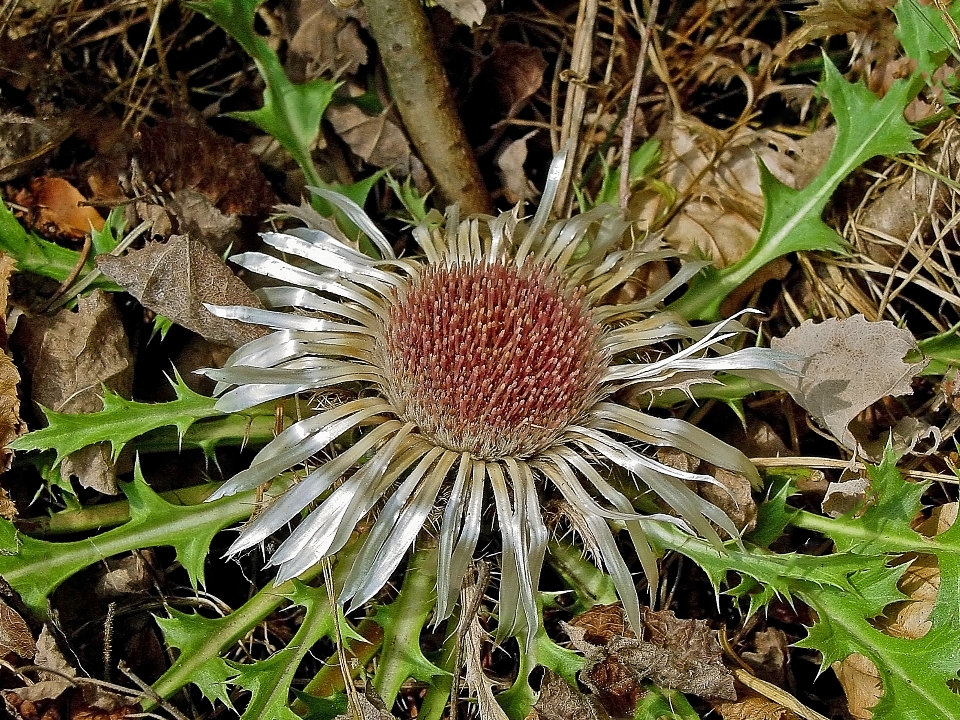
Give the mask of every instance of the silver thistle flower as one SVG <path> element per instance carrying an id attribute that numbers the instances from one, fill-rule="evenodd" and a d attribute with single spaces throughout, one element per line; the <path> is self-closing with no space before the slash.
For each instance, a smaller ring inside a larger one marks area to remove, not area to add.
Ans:
<path id="1" fill-rule="evenodd" d="M 639 627 L 639 602 L 634 581 L 606 521 L 623 521 L 651 584 L 657 583 L 657 561 L 643 530 L 648 523 L 667 522 L 720 543 L 712 522 L 736 538 L 738 530 L 721 510 L 692 491 L 685 482 L 714 480 L 663 465 L 638 451 L 638 446 L 670 446 L 757 480 L 757 472 L 742 453 L 684 421 L 654 417 L 616 402 L 616 392 L 628 387 L 651 392 L 711 381 L 717 371 L 746 375 L 790 373 L 788 355 L 758 348 L 733 351 L 722 343 L 742 329 L 735 321 L 694 328 L 669 313 L 654 313 L 659 303 L 703 266 L 690 262 L 667 284 L 638 303 L 607 305 L 602 299 L 645 264 L 671 255 L 654 247 L 622 247 L 626 225 L 612 209 L 600 208 L 565 221 L 547 223 L 564 158 L 554 160 L 540 207 L 528 225 L 514 213 L 459 221 L 455 208 L 448 211 L 444 229 L 415 228 L 423 258 L 397 258 L 387 240 L 357 205 L 337 194 L 315 191 L 350 217 L 386 259 L 374 260 L 322 230 L 308 229 L 262 235 L 268 246 L 304 259 L 296 266 L 259 252 L 244 253 L 232 259 L 252 271 L 292 285 L 258 291 L 266 308 L 301 308 L 310 314 L 236 307 L 210 309 L 219 316 L 265 325 L 278 331 L 239 348 L 221 369 L 204 371 L 218 382 L 218 408 L 229 413 L 297 393 L 349 387 L 351 397 L 287 428 L 257 454 L 250 467 L 227 481 L 213 498 L 252 489 L 311 458 L 349 431 L 354 444 L 310 472 L 244 527 L 228 554 L 235 554 L 257 545 L 320 500 L 268 560 L 279 569 L 277 582 L 294 577 L 343 548 L 359 522 L 384 500 L 347 574 L 339 599 L 356 607 L 371 599 L 388 581 L 444 495 L 440 524 L 436 620 L 449 616 L 478 542 L 487 493 L 491 493 L 502 538 L 499 636 L 522 634 L 539 624 L 535 594 L 549 536 L 540 509 L 540 487 L 550 482 L 593 536 L 591 544 L 614 583 L 632 623 Z M 603 464 L 614 464 L 639 479 L 677 514 L 639 515 L 624 494 L 604 477 Z M 678 341 L 682 350 L 659 359 L 647 349 L 666 340 Z"/>

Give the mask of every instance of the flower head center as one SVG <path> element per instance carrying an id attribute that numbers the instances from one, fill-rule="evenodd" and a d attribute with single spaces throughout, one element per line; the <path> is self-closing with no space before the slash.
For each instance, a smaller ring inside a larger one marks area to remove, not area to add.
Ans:
<path id="1" fill-rule="evenodd" d="M 480 458 L 527 457 L 547 446 L 594 401 L 599 380 L 607 361 L 599 341 L 600 331 L 580 290 L 568 290 L 562 277 L 547 264 L 528 262 L 520 267 L 497 260 L 470 263 L 429 265 L 395 297 L 385 324 L 381 347 L 388 384 L 384 391 L 402 417 L 417 424 L 424 435 L 447 449 L 469 452 Z"/>

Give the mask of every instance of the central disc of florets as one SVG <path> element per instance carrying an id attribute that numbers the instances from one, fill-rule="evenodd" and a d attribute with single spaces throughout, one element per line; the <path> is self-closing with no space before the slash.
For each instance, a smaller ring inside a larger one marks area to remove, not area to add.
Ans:
<path id="1" fill-rule="evenodd" d="M 547 264 L 529 262 L 519 267 L 494 259 L 481 262 L 429 265 L 394 298 L 385 326 L 383 353 L 388 385 L 385 392 L 403 418 L 418 425 L 421 432 L 440 446 L 490 460 L 506 457 L 527 457 L 544 448 L 593 401 L 606 360 L 599 341 L 600 327 L 594 322 L 581 290 L 568 290 L 562 277 Z"/>

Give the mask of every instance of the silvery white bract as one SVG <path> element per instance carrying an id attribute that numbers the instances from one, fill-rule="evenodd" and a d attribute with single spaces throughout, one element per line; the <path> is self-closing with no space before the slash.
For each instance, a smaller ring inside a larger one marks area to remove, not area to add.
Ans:
<path id="1" fill-rule="evenodd" d="M 282 582 L 343 549 L 359 522 L 378 508 L 347 573 L 340 600 L 356 607 L 371 599 L 389 580 L 425 524 L 439 517 L 438 620 L 449 616 L 475 551 L 491 498 L 502 539 L 499 636 L 532 635 L 539 622 L 535 595 L 548 540 L 540 499 L 551 484 L 562 497 L 613 581 L 634 627 L 639 627 L 639 602 L 634 582 L 607 521 L 623 522 L 651 584 L 657 584 L 657 561 L 643 530 L 648 523 L 667 522 L 720 543 L 712 522 L 734 537 L 738 530 L 721 510 L 695 493 L 686 483 L 713 479 L 671 468 L 647 456 L 644 447 L 673 447 L 756 480 L 757 472 L 742 453 L 684 421 L 655 417 L 618 403 L 617 392 L 626 388 L 653 392 L 711 381 L 717 372 L 768 377 L 790 373 L 791 355 L 758 348 L 732 351 L 723 342 L 743 329 L 735 320 L 694 328 L 675 315 L 657 311 L 659 304 L 704 265 L 690 262 L 672 280 L 639 301 L 616 305 L 603 300 L 646 264 L 672 256 L 650 239 L 641 243 L 625 239 L 628 227 L 612 208 L 602 207 L 564 221 L 548 222 L 564 159 L 562 153 L 553 163 L 540 208 L 528 223 L 517 212 L 460 221 L 455 208 L 448 210 L 444 227 L 413 230 L 423 256 L 397 259 L 388 241 L 357 205 L 333 192 L 315 190 L 360 227 L 384 259 L 375 260 L 318 228 L 263 234 L 264 242 L 284 254 L 300 256 L 295 265 L 257 251 L 233 257 L 240 266 L 284 283 L 258 292 L 267 310 L 243 307 L 211 308 L 218 316 L 265 325 L 277 331 L 237 350 L 222 369 L 204 371 L 218 382 L 218 408 L 229 413 L 297 393 L 325 394 L 338 400 L 286 429 L 258 453 L 250 467 L 225 483 L 213 498 L 252 489 L 314 458 L 347 432 L 353 443 L 317 466 L 246 525 L 229 551 L 232 555 L 256 545 L 315 505 L 269 559 Z M 619 466 L 659 496 L 676 514 L 641 515 L 606 476 L 610 465 Z M 674 355 L 653 349 L 666 341 L 680 348 Z"/>

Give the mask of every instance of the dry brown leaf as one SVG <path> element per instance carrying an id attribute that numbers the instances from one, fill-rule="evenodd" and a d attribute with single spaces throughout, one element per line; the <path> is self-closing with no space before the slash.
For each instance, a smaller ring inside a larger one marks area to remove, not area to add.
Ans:
<path id="1" fill-rule="evenodd" d="M 504 128 L 495 126 L 506 118 L 515 117 L 542 85 L 547 64 L 540 50 L 517 42 L 502 42 L 495 46 L 492 52 L 481 63 L 474 79 L 462 112 L 469 129 L 481 153 L 490 149 L 502 135 Z"/>
<path id="2" fill-rule="evenodd" d="M 723 510 L 740 530 L 747 533 L 756 526 L 757 509 L 749 481 L 744 475 L 711 465 L 701 468 L 701 459 L 674 448 L 658 448 L 656 454 L 658 460 L 669 467 L 688 473 L 700 472 L 713 477 L 716 483 L 704 482 L 689 482 L 688 486 L 702 497 Z"/>
<path id="3" fill-rule="evenodd" d="M 115 600 L 125 596 L 146 594 L 154 584 L 156 576 L 156 570 L 150 567 L 143 552 L 138 552 L 119 558 L 109 558 L 104 561 L 106 570 L 96 581 L 94 593 L 98 599 Z"/>
<path id="4" fill-rule="evenodd" d="M 12 652 L 25 659 L 33 659 L 35 652 L 35 644 L 31 630 L 21 615 L 4 601 L 0 598 L 0 651 L 4 654 Z"/>
<path id="5" fill-rule="evenodd" d="M 167 243 L 148 243 L 144 248 L 119 257 L 100 255 L 96 260 L 99 269 L 123 287 L 146 307 L 199 334 L 209 340 L 238 347 L 267 333 L 263 327 L 215 317 L 202 304 L 261 307 L 259 300 L 234 274 L 218 256 L 202 243 L 183 236 L 172 236 Z"/>
<path id="6" fill-rule="evenodd" d="M 73 413 L 94 412 L 102 409 L 101 387 L 105 386 L 125 397 L 129 397 L 132 385 L 133 359 L 120 316 L 115 307 L 111 296 L 98 290 L 87 297 L 79 299 L 77 312 L 62 310 L 53 316 L 21 317 L 18 323 L 15 339 L 23 354 L 25 366 L 31 378 L 31 397 L 35 403 L 59 412 Z M 109 494 L 117 494 L 116 473 L 108 448 L 94 444 L 65 458 L 61 470 L 65 478 L 76 476 L 82 485 Z"/>
<path id="7" fill-rule="evenodd" d="M 426 176 L 421 164 L 412 153 L 409 143 L 399 126 L 390 119 L 387 110 L 375 116 L 368 114 L 351 102 L 330 106 L 324 116 L 331 124 L 337 133 L 358 157 L 377 167 L 389 169 L 399 176 L 404 177 L 412 175 L 416 183 L 426 182 Z"/>
<path id="8" fill-rule="evenodd" d="M 868 480 L 860 475 L 849 479 L 829 483 L 821 505 L 823 513 L 835 518 L 852 512 L 861 506 L 866 499 L 870 484 Z"/>
<path id="9" fill-rule="evenodd" d="M 219 255 L 238 242 L 239 238 L 238 233 L 242 224 L 239 216 L 226 214 L 217 209 L 210 199 L 195 189 L 184 188 L 164 196 L 159 204 L 148 202 L 137 202 L 134 206 L 139 217 L 144 220 L 151 223 L 151 233 L 155 236 L 167 238 L 175 234 L 186 235 L 195 240 L 202 242 Z"/>
<path id="10" fill-rule="evenodd" d="M 778 628 L 768 628 L 754 634 L 753 640 L 754 650 L 743 652 L 740 657 L 755 671 L 756 675 L 769 682 L 779 686 L 786 686 L 791 679 L 789 672 L 789 647 L 790 641 L 784 631 Z"/>
<path id="11" fill-rule="evenodd" d="M 870 659 L 858 653 L 853 653 L 840 662 L 833 663 L 833 669 L 843 689 L 847 699 L 848 711 L 854 720 L 870 720 L 873 715 L 871 710 L 879 701 L 882 696 L 882 682 L 876 667 Z"/>
<path id="12" fill-rule="evenodd" d="M 736 699 L 733 676 L 722 664 L 720 647 L 715 634 L 704 621 L 680 620 L 670 611 L 642 610 L 642 619 L 648 640 L 641 640 L 616 632 L 627 624 L 620 606 L 605 606 L 591 610 L 575 620 L 576 624 L 563 624 L 574 648 L 584 653 L 586 662 L 579 676 L 580 681 L 594 693 L 607 712 L 617 717 L 632 714 L 643 691 L 641 682 L 648 679 L 656 685 L 707 698 Z M 602 646 L 588 639 L 599 640 L 610 635 Z"/>
<path id="13" fill-rule="evenodd" d="M 905 363 L 904 358 L 909 351 L 916 350 L 916 343 L 909 330 L 898 328 L 890 321 L 870 322 L 860 314 L 846 319 L 831 318 L 819 324 L 808 320 L 781 339 L 774 338 L 770 344 L 775 349 L 794 353 L 804 358 L 801 377 L 783 377 L 793 398 L 846 447 L 856 452 L 863 450 L 848 425 L 857 415 L 882 397 L 912 394 L 911 380 L 926 363 Z"/>
<path id="14" fill-rule="evenodd" d="M 711 467 L 707 472 L 716 480 L 717 484 L 705 482 L 697 483 L 696 491 L 704 498 L 721 509 L 734 523 L 738 529 L 745 533 L 750 532 L 756 525 L 757 507 L 752 495 L 752 490 L 749 480 L 743 475 L 723 468 Z"/>
<path id="15" fill-rule="evenodd" d="M 731 702 L 715 702 L 711 703 L 714 708 L 724 720 L 799 720 L 798 716 L 790 710 L 767 698 L 751 691 L 746 691 L 743 697 Z"/>
<path id="16" fill-rule="evenodd" d="M 36 648 L 34 662 L 37 666 L 48 668 L 59 673 L 45 672 L 40 673 L 41 680 L 33 685 L 16 689 L 21 699 L 34 702 L 57 697 L 74 685 L 68 680 L 61 676 L 76 677 L 76 671 L 65 659 L 48 627 L 44 625 L 36 642 Z"/>
<path id="17" fill-rule="evenodd" d="M 292 80 L 299 82 L 331 71 L 335 74 L 355 75 L 360 67 L 368 62 L 369 51 L 359 34 L 360 27 L 366 25 L 366 11 L 361 2 L 345 8 L 346 3 L 335 4 L 325 0 L 299 0 L 288 4 L 283 20 L 289 45 L 286 67 Z"/>
<path id="18" fill-rule="evenodd" d="M 91 232 L 91 228 L 100 231 L 106 222 L 94 207 L 80 205 L 87 200 L 80 191 L 67 181 L 59 177 L 42 176 L 31 181 L 29 194 L 20 195 L 17 200 L 29 210 L 29 224 L 47 237 L 75 240 L 81 239 Z"/>
<path id="19" fill-rule="evenodd" d="M 955 132 L 947 132 L 933 137 L 929 146 L 924 149 L 925 164 L 934 172 L 920 171 L 908 172 L 884 187 L 856 217 L 857 236 L 863 250 L 870 258 L 885 266 L 893 266 L 915 234 L 922 238 L 929 232 L 932 217 L 946 213 L 950 215 L 948 205 L 951 194 L 949 185 L 937 176 L 952 177 L 955 173 L 955 165 L 960 147 L 960 136 Z M 918 249 L 920 253 L 925 253 L 924 242 Z"/>
<path id="20" fill-rule="evenodd" d="M 570 685 L 560 676 L 547 669 L 544 673 L 538 698 L 527 720 L 607 720 L 611 717 L 603 708 L 596 705 L 593 698 L 587 697 L 578 689 Z"/>

